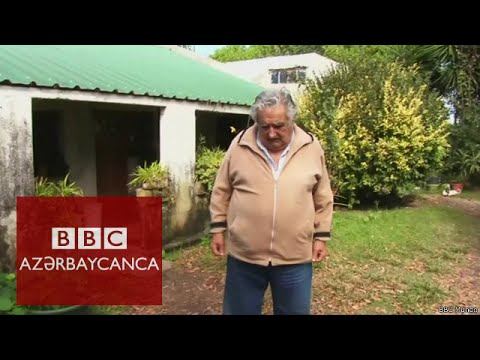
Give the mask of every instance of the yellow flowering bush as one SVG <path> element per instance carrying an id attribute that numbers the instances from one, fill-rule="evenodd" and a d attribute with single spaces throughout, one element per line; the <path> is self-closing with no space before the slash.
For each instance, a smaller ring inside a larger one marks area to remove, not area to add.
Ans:
<path id="1" fill-rule="evenodd" d="M 396 63 L 385 63 L 374 60 L 363 59 L 346 67 L 340 67 L 330 73 L 325 77 L 307 81 L 306 90 L 300 101 L 299 122 L 319 139 L 324 147 L 335 192 L 348 198 L 350 206 L 366 201 L 375 201 L 392 197 L 399 198 L 432 171 L 440 168 L 448 151 L 448 112 L 441 98 L 428 89 L 426 81 L 420 75 L 415 66 L 405 67 Z"/>

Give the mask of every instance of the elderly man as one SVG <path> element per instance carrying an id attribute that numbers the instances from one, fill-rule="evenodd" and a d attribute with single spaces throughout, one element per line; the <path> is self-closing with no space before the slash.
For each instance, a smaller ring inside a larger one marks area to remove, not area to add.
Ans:
<path id="1" fill-rule="evenodd" d="M 286 89 L 265 90 L 258 95 L 251 109 L 251 116 L 255 124 L 242 132 L 233 140 L 220 167 L 212 193 L 210 205 L 212 242 L 212 252 L 218 256 L 227 255 L 227 269 L 224 293 L 224 314 L 261 314 L 266 288 L 270 285 L 275 314 L 310 314 L 312 279 L 312 261 L 321 261 L 327 255 L 327 243 L 330 239 L 333 208 L 333 196 L 323 150 L 318 140 L 295 124 L 296 108 L 294 101 Z"/>

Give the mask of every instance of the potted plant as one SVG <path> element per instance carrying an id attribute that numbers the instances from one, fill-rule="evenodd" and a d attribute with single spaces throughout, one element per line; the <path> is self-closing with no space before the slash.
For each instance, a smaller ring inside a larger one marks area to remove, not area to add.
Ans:
<path id="1" fill-rule="evenodd" d="M 461 192 L 463 191 L 464 185 L 464 181 L 462 178 L 458 178 L 458 179 L 451 182 L 450 185 L 451 190 L 454 190 L 460 193 Z"/>
<path id="2" fill-rule="evenodd" d="M 129 188 L 135 190 L 137 197 L 152 197 L 157 196 L 162 197 L 163 202 L 173 202 L 173 182 L 172 182 L 169 170 L 165 165 L 161 164 L 156 160 L 149 165 L 145 162 L 143 166 L 138 166 L 132 174 L 130 174 L 132 180 L 127 184 Z"/>

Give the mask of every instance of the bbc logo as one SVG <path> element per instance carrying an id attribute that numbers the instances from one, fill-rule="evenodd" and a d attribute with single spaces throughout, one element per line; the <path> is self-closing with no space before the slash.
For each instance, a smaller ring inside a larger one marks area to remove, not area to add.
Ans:
<path id="1" fill-rule="evenodd" d="M 127 228 L 114 227 L 108 228 L 75 228 L 52 228 L 52 249 L 127 249 Z"/>

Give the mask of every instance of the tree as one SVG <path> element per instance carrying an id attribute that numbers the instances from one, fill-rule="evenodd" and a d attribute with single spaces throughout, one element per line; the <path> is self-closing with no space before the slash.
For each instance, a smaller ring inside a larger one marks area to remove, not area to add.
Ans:
<path id="1" fill-rule="evenodd" d="M 211 58 L 221 62 L 225 62 L 245 60 L 273 56 L 291 55 L 317 52 L 315 53 L 323 54 L 323 45 L 253 45 L 249 46 L 243 45 L 230 45 L 220 49 L 217 49 L 211 57 Z"/>
<path id="2" fill-rule="evenodd" d="M 324 48 L 324 55 L 340 63 L 346 64 L 366 57 L 380 61 L 391 62 L 395 61 L 397 58 L 402 57 L 405 51 L 405 46 L 395 45 L 326 45 Z"/>
<path id="3" fill-rule="evenodd" d="M 216 50 L 210 57 L 215 60 L 222 62 L 236 61 L 241 60 L 245 60 L 253 58 L 251 52 L 247 46 L 243 45 L 230 45 Z"/>
<path id="4" fill-rule="evenodd" d="M 410 56 L 411 60 L 419 63 L 423 70 L 430 75 L 432 87 L 436 89 L 451 102 L 455 109 L 455 118 L 456 122 L 461 121 L 468 111 L 468 107 L 475 106 L 479 97 L 480 67 L 480 46 L 476 45 L 425 45 L 413 47 Z"/>

